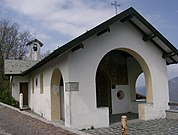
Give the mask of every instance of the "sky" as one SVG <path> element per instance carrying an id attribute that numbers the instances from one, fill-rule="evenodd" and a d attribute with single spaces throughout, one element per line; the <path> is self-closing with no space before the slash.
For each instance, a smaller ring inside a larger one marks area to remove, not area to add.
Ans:
<path id="1" fill-rule="evenodd" d="M 0 0 L 0 19 L 7 19 L 11 21 L 19 24 L 22 30 L 27 30 L 32 33 L 37 33 L 36 37 L 42 42 L 44 43 L 42 50 L 44 52 L 48 50 L 52 51 L 63 45 L 81 34 L 103 22 L 112 17 L 115 16 L 115 8 L 110 4 L 115 2 L 113 0 Z M 161 33 L 178 49 L 178 0 L 116 0 L 118 4 L 122 5 L 118 9 L 118 13 L 119 13 L 130 7 L 134 8 L 146 19 Z M 176 68 L 175 66 L 171 66 L 170 71 Z M 178 66 L 176 69 L 178 70 Z"/>

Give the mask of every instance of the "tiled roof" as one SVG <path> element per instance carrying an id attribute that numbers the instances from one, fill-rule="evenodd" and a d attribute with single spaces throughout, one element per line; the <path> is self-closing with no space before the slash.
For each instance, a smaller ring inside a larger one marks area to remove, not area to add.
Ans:
<path id="1" fill-rule="evenodd" d="M 40 41 L 37 39 L 35 39 L 31 41 L 26 44 L 27 46 L 34 43 L 35 42 L 39 43 L 41 48 L 44 44 Z"/>
<path id="2" fill-rule="evenodd" d="M 8 75 L 19 75 L 23 72 L 27 70 L 33 66 L 40 61 L 30 60 L 5 60 L 4 64 L 5 74 Z"/>

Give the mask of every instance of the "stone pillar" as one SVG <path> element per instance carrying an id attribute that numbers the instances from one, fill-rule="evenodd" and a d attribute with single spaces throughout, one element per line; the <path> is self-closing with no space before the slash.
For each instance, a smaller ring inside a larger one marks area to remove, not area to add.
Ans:
<path id="1" fill-rule="evenodd" d="M 127 115 L 126 117 L 125 115 L 121 117 L 121 125 L 122 131 L 122 135 L 127 135 Z"/>
<path id="2" fill-rule="evenodd" d="M 79 82 L 68 82 L 66 83 L 65 84 L 65 124 L 67 127 L 71 127 L 72 123 L 72 108 L 71 110 L 72 106 L 71 108 L 72 104 L 71 100 L 72 96 L 72 92 L 75 91 L 79 91 Z"/>
<path id="3" fill-rule="evenodd" d="M 19 104 L 20 110 L 23 110 L 23 95 L 24 94 L 20 93 L 20 100 Z"/>

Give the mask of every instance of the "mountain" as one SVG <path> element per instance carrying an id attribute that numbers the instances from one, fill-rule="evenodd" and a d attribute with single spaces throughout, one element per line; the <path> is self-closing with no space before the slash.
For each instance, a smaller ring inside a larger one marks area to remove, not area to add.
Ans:
<path id="1" fill-rule="evenodd" d="M 178 102 L 178 77 L 176 77 L 174 78 L 169 80 L 169 92 L 170 102 Z"/>
<path id="2" fill-rule="evenodd" d="M 168 81 L 169 89 L 169 94 L 170 102 L 177 102 L 178 104 L 178 77 L 174 77 L 176 78 L 171 79 Z M 144 95 L 146 95 L 146 93 L 145 86 L 140 86 L 138 87 L 137 88 L 137 93 Z"/>
<path id="3" fill-rule="evenodd" d="M 167 66 L 168 79 L 171 80 L 169 79 L 176 78 L 178 75 L 178 64 L 174 64 Z"/>
<path id="4" fill-rule="evenodd" d="M 146 96 L 146 91 L 145 86 L 140 86 L 136 88 L 136 92 L 142 95 Z"/>

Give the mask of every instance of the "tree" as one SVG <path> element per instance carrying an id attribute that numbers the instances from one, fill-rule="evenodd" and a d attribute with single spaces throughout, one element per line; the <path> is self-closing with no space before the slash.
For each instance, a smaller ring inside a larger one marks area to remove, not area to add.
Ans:
<path id="1" fill-rule="evenodd" d="M 42 58 L 40 59 L 43 59 L 49 55 L 51 53 L 50 50 L 45 51 L 47 52 L 42 53 L 40 57 Z"/>
<path id="2" fill-rule="evenodd" d="M 4 88 L 5 86 L 5 82 L 6 80 L 4 76 L 4 60 L 6 59 L 21 60 L 26 58 L 27 49 L 26 44 L 30 39 L 31 37 L 30 33 L 27 31 L 20 31 L 20 26 L 16 23 L 11 23 L 9 20 L 3 19 L 1 20 L 0 21 L 0 90 Z"/>

